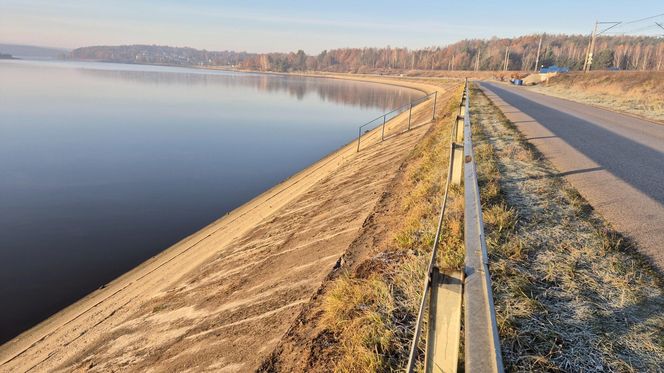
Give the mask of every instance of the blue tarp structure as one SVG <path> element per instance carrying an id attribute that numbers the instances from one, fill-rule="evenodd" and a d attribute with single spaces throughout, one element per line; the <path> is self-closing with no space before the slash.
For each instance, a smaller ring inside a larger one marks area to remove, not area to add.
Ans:
<path id="1" fill-rule="evenodd" d="M 544 67 L 540 69 L 540 73 L 552 73 L 556 72 L 561 73 L 565 73 L 569 72 L 569 68 L 565 67 L 561 67 L 554 65 L 552 65 L 552 66 L 544 68 Z"/>

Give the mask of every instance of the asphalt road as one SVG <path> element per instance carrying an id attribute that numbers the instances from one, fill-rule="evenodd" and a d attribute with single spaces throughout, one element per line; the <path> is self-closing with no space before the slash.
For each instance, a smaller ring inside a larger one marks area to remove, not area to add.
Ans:
<path id="1" fill-rule="evenodd" d="M 560 172 L 614 228 L 635 240 L 641 251 L 664 273 L 664 125 L 586 105 L 536 93 L 522 87 L 482 82 L 480 86 L 527 138 L 532 143 L 549 159 Z"/>

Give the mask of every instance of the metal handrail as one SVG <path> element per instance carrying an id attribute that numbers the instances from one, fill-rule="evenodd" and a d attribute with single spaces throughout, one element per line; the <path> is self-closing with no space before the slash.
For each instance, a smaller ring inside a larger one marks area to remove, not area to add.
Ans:
<path id="1" fill-rule="evenodd" d="M 388 122 L 387 117 L 397 112 L 401 113 L 405 111 L 405 107 L 410 109 L 412 115 L 412 108 L 421 103 L 429 99 L 433 94 L 434 98 L 433 112 L 432 119 L 433 119 L 435 115 L 435 110 L 437 95 L 437 91 L 426 94 L 426 95 L 411 101 L 408 103 L 396 108 L 391 111 L 377 117 L 369 121 L 358 127 L 357 151 L 359 152 L 362 133 L 362 129 L 367 126 L 374 123 L 378 120 L 382 118 L 382 126 L 381 141 L 384 140 L 384 132 L 386 123 Z M 410 117 L 408 129 L 410 130 Z M 393 116 L 390 120 L 395 118 Z"/>
<path id="2" fill-rule="evenodd" d="M 464 290 L 465 324 L 465 350 L 466 372 L 503 372 L 503 367 L 491 288 L 491 281 L 488 268 L 488 260 L 475 162 L 471 134 L 469 84 L 466 78 L 462 99 L 459 107 L 466 109 L 463 116 L 464 126 L 463 160 L 465 209 L 464 218 L 464 241 L 466 249 Z M 450 151 L 447 179 L 431 255 L 424 284 L 423 291 L 406 369 L 408 373 L 413 372 L 417 359 L 417 346 L 420 338 L 425 305 L 433 284 L 433 273 L 436 266 L 436 254 L 442 228 L 448 198 L 449 186 L 452 180 L 452 171 L 455 163 L 454 150 L 461 145 L 455 143 L 458 123 L 456 120 L 451 132 Z"/>

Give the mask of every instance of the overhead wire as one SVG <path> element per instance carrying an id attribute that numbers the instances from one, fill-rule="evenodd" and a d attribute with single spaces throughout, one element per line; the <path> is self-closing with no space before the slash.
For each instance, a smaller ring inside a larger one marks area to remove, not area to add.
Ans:
<path id="1" fill-rule="evenodd" d="M 631 21 L 623 22 L 623 24 L 631 24 L 641 22 L 647 20 L 656 18 L 664 16 L 664 13 L 660 13 L 662 14 L 659 14 L 643 18 Z"/>
<path id="2" fill-rule="evenodd" d="M 620 22 L 599 33 L 600 34 L 604 33 L 614 35 L 624 35 L 636 33 L 645 31 L 649 30 L 653 30 L 657 29 L 661 27 L 657 22 L 646 26 L 625 30 L 621 29 L 626 25 L 629 25 L 643 22 L 661 17 L 664 17 L 664 13 L 658 14 L 633 20 L 630 21 Z M 610 31 L 608 30 L 615 28 L 617 28 Z"/>
<path id="3" fill-rule="evenodd" d="M 654 25 L 649 25 L 647 26 L 634 29 L 626 30 L 618 30 L 607 32 L 607 34 L 612 34 L 616 35 L 621 34 L 626 34 L 639 32 L 644 31 L 651 29 L 656 29 L 659 27 L 657 26 L 653 24 Z"/>

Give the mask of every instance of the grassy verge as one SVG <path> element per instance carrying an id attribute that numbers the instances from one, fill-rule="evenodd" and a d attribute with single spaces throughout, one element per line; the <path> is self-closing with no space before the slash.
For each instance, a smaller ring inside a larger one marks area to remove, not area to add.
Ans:
<path id="1" fill-rule="evenodd" d="M 598 106 L 613 110 L 641 116 L 664 124 L 664 72 L 616 72 L 596 71 L 589 73 L 577 73 L 561 74 L 552 78 L 549 82 L 532 87 L 531 89 L 551 95 Z"/>
<path id="2" fill-rule="evenodd" d="M 344 372 L 398 370 L 405 365 L 419 303 L 427 262 L 433 242 L 447 168 L 451 124 L 454 119 L 461 93 L 460 87 L 450 101 L 450 105 L 439 111 L 438 119 L 431 131 L 412 153 L 405 174 L 405 195 L 400 204 L 401 226 L 396 230 L 391 245 L 356 267 L 352 273 L 345 273 L 336 280 L 323 300 L 324 313 L 320 323 L 334 336 L 336 361 L 335 371 Z M 458 189 L 452 191 L 445 232 L 441 244 L 441 264 L 445 267 L 460 267 L 462 260 L 462 199 Z"/>
<path id="3" fill-rule="evenodd" d="M 660 276 L 643 260 L 630 243 L 610 228 L 557 172 L 478 89 L 472 93 L 475 144 L 494 291 L 497 316 L 505 366 L 510 371 L 660 371 L 664 365 L 664 285 Z"/>
<path id="4" fill-rule="evenodd" d="M 475 149 L 500 333 L 505 363 L 508 371 L 627 371 L 656 370 L 664 364 L 664 296 L 662 280 L 621 236 L 614 232 L 519 133 L 516 129 L 480 92 L 475 90 L 473 114 Z M 401 226 L 395 231 L 392 245 L 336 279 L 323 299 L 322 326 L 333 336 L 335 372 L 400 370 L 406 362 L 427 262 L 430 252 L 447 169 L 450 126 L 455 114 L 460 90 L 433 130 L 415 149 L 405 171 L 405 193 L 400 202 Z M 440 268 L 461 268 L 463 260 L 463 198 L 461 189 L 452 188 L 440 249 Z"/>

